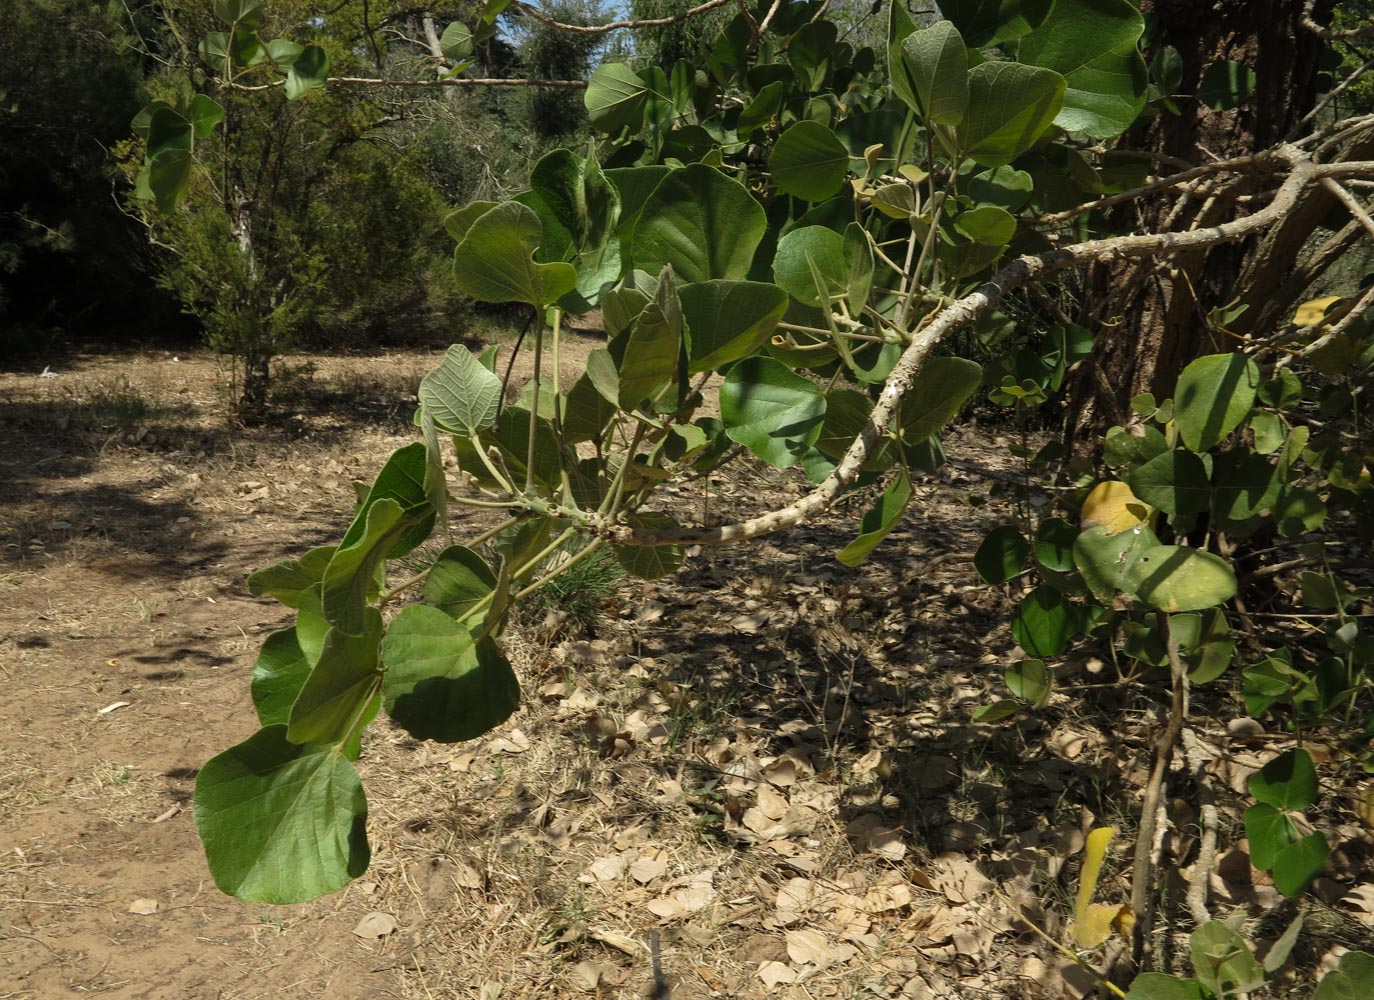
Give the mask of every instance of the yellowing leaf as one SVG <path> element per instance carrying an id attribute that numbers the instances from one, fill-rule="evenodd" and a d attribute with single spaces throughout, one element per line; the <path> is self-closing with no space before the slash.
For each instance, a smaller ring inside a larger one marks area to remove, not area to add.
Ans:
<path id="1" fill-rule="evenodd" d="M 1091 831 L 1086 838 L 1084 857 L 1075 904 L 1074 941 L 1081 948 L 1095 948 L 1111 937 L 1114 931 L 1128 935 L 1135 919 L 1128 906 L 1092 903 L 1107 848 L 1115 833 L 1114 828 L 1098 828 Z"/>
<path id="2" fill-rule="evenodd" d="M 1317 325 L 1322 322 L 1332 305 L 1341 301 L 1342 296 L 1325 296 L 1307 301 L 1298 306 L 1292 321 L 1295 326 L 1302 327 L 1309 327 Z"/>
<path id="3" fill-rule="evenodd" d="M 1150 515 L 1152 508 L 1136 497 L 1127 484 L 1119 481 L 1106 481 L 1097 485 L 1084 500 L 1081 510 L 1081 527 L 1085 530 L 1096 527 L 1106 527 L 1109 534 L 1114 535 L 1144 523 Z"/>

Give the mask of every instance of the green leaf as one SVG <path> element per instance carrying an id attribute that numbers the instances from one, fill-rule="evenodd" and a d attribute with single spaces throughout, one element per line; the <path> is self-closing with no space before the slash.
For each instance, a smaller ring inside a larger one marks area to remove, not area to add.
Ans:
<path id="1" fill-rule="evenodd" d="M 463 23 L 455 21 L 450 23 L 445 29 L 440 38 L 440 48 L 445 58 L 454 62 L 460 62 L 469 57 L 473 51 L 473 38 L 471 30 Z"/>
<path id="2" fill-rule="evenodd" d="M 1171 975 L 1150 972 L 1139 975 L 1133 980 L 1125 1000 L 1212 1000 L 1213 996 L 1198 979 L 1182 979 Z"/>
<path id="3" fill-rule="evenodd" d="M 631 328 L 624 341 L 623 353 L 618 366 L 618 405 L 624 410 L 632 410 L 653 396 L 677 376 L 679 357 L 682 349 L 683 329 L 682 311 L 672 270 L 665 266 L 659 275 L 656 293 Z"/>
<path id="4" fill-rule="evenodd" d="M 1211 486 L 1205 465 L 1198 455 L 1188 451 L 1171 450 L 1157 456 L 1130 472 L 1125 479 L 1132 491 L 1140 500 L 1173 516 L 1202 512 L 1209 509 L 1212 499 Z"/>
<path id="5" fill-rule="evenodd" d="M 296 626 L 270 633 L 262 647 L 252 673 L 251 692 L 260 725 L 269 726 L 287 723 L 291 707 L 310 673 L 313 663 L 304 653 L 297 638 Z"/>
<path id="6" fill-rule="evenodd" d="M 836 49 L 838 30 L 835 22 L 823 19 L 809 22 L 793 33 L 788 43 L 787 59 L 804 91 L 813 92 L 821 89 L 831 68 L 831 58 Z"/>
<path id="7" fill-rule="evenodd" d="M 198 141 L 209 138 L 215 126 L 223 120 L 225 113 L 223 107 L 211 98 L 203 94 L 195 94 L 191 101 L 189 117 L 193 125 L 193 138 Z"/>
<path id="8" fill-rule="evenodd" d="M 1005 681 L 1009 690 L 1018 697 L 1030 702 L 1033 708 L 1042 708 L 1048 703 L 1053 684 L 1053 673 L 1041 659 L 1028 659 L 1019 661 L 1008 668 L 1005 675 Z"/>
<path id="9" fill-rule="evenodd" d="M 977 363 L 957 357 L 936 357 L 926 362 L 917 374 L 914 383 L 903 398 L 899 411 L 898 422 L 905 439 L 913 443 L 935 434 L 957 415 L 960 409 L 982 383 L 982 369 Z"/>
<path id="10" fill-rule="evenodd" d="M 401 537 L 408 525 L 399 504 L 391 498 L 382 498 L 372 504 L 368 511 L 363 533 L 352 545 L 339 547 L 330 560 L 323 579 L 322 603 L 326 619 L 336 628 L 348 635 L 363 635 L 367 626 L 364 610 L 374 571 Z"/>
<path id="11" fill-rule="evenodd" d="M 491 302 L 526 302 L 541 310 L 576 288 L 577 271 L 566 262 L 536 263 L 533 258 L 543 236 L 543 228 L 533 209 L 514 201 L 499 205 L 472 221 L 463 240 L 455 250 L 455 277 L 460 288 L 475 298 Z"/>
<path id="12" fill-rule="evenodd" d="M 720 369 L 753 353 L 768 342 L 787 308 L 788 295 L 774 284 L 761 282 L 712 280 L 685 285 L 678 289 L 683 318 L 689 331 L 688 371 L 693 374 Z"/>
<path id="13" fill-rule="evenodd" d="M 819 386 L 770 358 L 750 358 L 737 363 L 729 372 L 720 391 L 721 417 L 730 439 L 744 446 L 769 464 L 782 468 L 794 465 L 819 437 L 827 405 Z"/>
<path id="14" fill-rule="evenodd" d="M 422 379 L 418 391 L 419 403 L 440 428 L 449 432 L 459 432 L 474 436 L 494 425 L 500 404 L 501 379 L 486 369 L 466 347 L 456 344 L 449 347 L 442 362 Z"/>
<path id="15" fill-rule="evenodd" d="M 1043 567 L 1056 572 L 1067 573 L 1075 570 L 1074 546 L 1079 533 L 1077 528 L 1063 519 L 1051 517 L 1041 521 L 1037 526 L 1034 544 L 1034 549 L 1037 560 Z"/>
<path id="16" fill-rule="evenodd" d="M 1021 62 L 1053 70 L 1065 77 L 1067 88 L 1055 124 L 1067 131 L 1084 133 L 1095 139 L 1113 138 L 1126 130 L 1139 115 L 1146 101 L 1148 85 L 1146 66 L 1136 46 L 1144 30 L 1144 18 L 1131 0 L 1056 0 L 1052 16 L 1018 43 L 1018 58 Z"/>
<path id="17" fill-rule="evenodd" d="M 1022 37 L 1043 23 L 1054 5 L 1054 0 L 945 0 L 940 5 L 941 12 L 957 26 L 967 45 L 972 48 L 983 48 Z"/>
<path id="18" fill-rule="evenodd" d="M 1268 803 L 1258 803 L 1246 809 L 1244 816 L 1244 824 L 1249 846 L 1251 862 L 1258 869 L 1266 871 L 1271 869 L 1281 850 L 1297 840 L 1296 827 L 1286 814 Z"/>
<path id="19" fill-rule="evenodd" d="M 682 545 L 651 546 L 647 545 L 614 545 L 613 550 L 616 560 L 629 574 L 642 579 L 656 579 L 670 575 L 680 567 L 686 555 Z M 676 519 L 666 514 L 657 512 L 642 512 L 629 515 L 627 522 L 632 528 L 650 530 L 672 530 L 682 527 Z"/>
<path id="20" fill-rule="evenodd" d="M 358 636 L 347 635 L 333 628 L 326 637 L 322 652 L 301 689 L 289 712 L 287 737 L 291 742 L 305 744 L 339 743 L 351 735 L 366 705 L 376 693 L 379 678 L 378 649 L 382 631 L 382 619 L 376 608 L 368 607 L 364 609 L 364 633 Z"/>
<path id="21" fill-rule="evenodd" d="M 256 26 L 261 19 L 262 0 L 215 0 L 214 9 L 216 16 L 223 22 L 230 25 L 243 24 L 250 27 Z"/>
<path id="22" fill-rule="evenodd" d="M 1137 556 L 1128 575 L 1132 592 L 1142 600 L 1161 610 L 1170 612 L 1200 610 L 1228 601 L 1235 595 L 1237 587 L 1235 575 L 1229 563 L 1218 555 L 1185 546 L 1159 545 L 1146 550 Z"/>
<path id="23" fill-rule="evenodd" d="M 1213 462 L 1213 478 L 1216 484 L 1212 505 L 1214 515 L 1226 522 L 1242 522 L 1257 516 L 1276 502 L 1282 485 L 1277 466 L 1250 447 L 1236 446 L 1215 456 Z"/>
<path id="24" fill-rule="evenodd" d="M 995 528 L 985 536 L 974 556 L 974 565 L 981 578 L 988 584 L 999 584 L 1018 576 L 1025 568 L 1031 547 L 1016 525 L 1007 524 Z"/>
<path id="25" fill-rule="evenodd" d="M 1190 937 L 1190 954 L 1197 976 L 1215 992 L 1227 994 L 1238 992 L 1249 992 L 1264 984 L 1265 976 L 1244 938 L 1225 924 L 1218 921 L 1209 921 L 1197 929 Z"/>
<path id="26" fill-rule="evenodd" d="M 1280 850 L 1271 870 L 1275 885 L 1281 893 L 1291 898 L 1300 895 L 1321 872 L 1331 848 L 1322 833 L 1315 832 Z"/>
<path id="27" fill-rule="evenodd" d="M 1262 455 L 1272 454 L 1281 448 L 1286 438 L 1286 427 L 1277 415 L 1264 411 L 1257 411 L 1251 414 L 1249 423 L 1255 439 L 1255 450 Z"/>
<path id="28" fill-rule="evenodd" d="M 651 89 L 634 69 L 623 63 L 606 63 L 595 69 L 583 98 L 591 124 L 600 131 L 615 134 L 626 128 L 632 133 L 638 132 L 643 123 L 644 108 Z"/>
<path id="29" fill-rule="evenodd" d="M 385 555 L 389 559 L 400 558 L 424 542 L 432 531 L 436 518 L 426 483 L 429 467 L 427 446 L 421 441 L 393 451 L 370 488 L 340 544 L 341 548 L 354 544 L 366 533 L 369 510 L 381 499 L 389 499 L 396 502 L 406 523 L 405 529 Z"/>
<path id="30" fill-rule="evenodd" d="M 452 545 L 442 551 L 429 568 L 422 593 L 424 600 L 453 618 L 461 619 L 496 588 L 497 576 L 479 554 L 472 549 L 461 545 Z"/>
<path id="31" fill-rule="evenodd" d="M 1132 575 L 1136 562 L 1143 553 L 1159 546 L 1159 540 L 1149 528 L 1142 525 L 1115 532 L 1110 526 L 1104 525 L 1082 530 L 1075 541 L 1073 550 L 1075 564 L 1092 594 L 1100 601 L 1109 604 L 1118 593 L 1134 594 Z"/>
<path id="32" fill-rule="evenodd" d="M 1042 584 L 1020 601 L 1012 620 L 1012 632 L 1016 640 L 1027 653 L 1036 658 L 1053 658 L 1062 654 L 1071 640 L 1080 630 L 1080 616 L 1077 608 L 1066 601 L 1058 589 Z"/>
<path id="33" fill-rule="evenodd" d="M 784 82 L 774 81 L 764 86 L 742 110 L 736 124 L 736 131 L 742 139 L 755 129 L 772 121 L 779 113 L 784 95 Z"/>
<path id="34" fill-rule="evenodd" d="M 322 546 L 309 550 L 297 559 L 283 560 L 250 574 L 247 579 L 248 590 L 255 596 L 270 596 L 287 607 L 300 608 L 303 593 L 318 584 L 323 578 L 325 570 L 336 546 Z"/>
<path id="35" fill-rule="evenodd" d="M 1066 85 L 1063 77 L 1053 71 L 1011 62 L 999 61 L 980 64 L 970 71 L 970 108 L 956 134 L 961 152 L 983 165 L 993 167 L 1008 164 L 1032 147 L 1052 124 L 1061 107 Z"/>
<path id="36" fill-rule="evenodd" d="M 784 131 L 775 144 L 768 162 L 772 178 L 780 191 L 811 202 L 821 202 L 836 194 L 843 184 L 849 165 L 848 151 L 829 127 L 814 121 L 801 121 Z"/>
<path id="37" fill-rule="evenodd" d="M 311 90 L 325 86 L 329 73 L 329 62 L 327 54 L 321 46 L 312 44 L 305 47 L 292 63 L 288 71 L 285 89 L 288 100 L 297 100 Z"/>
<path id="38" fill-rule="evenodd" d="M 1239 62 L 1222 60 L 1210 64 L 1204 72 L 1198 86 L 1197 98 L 1215 111 L 1230 110 L 1242 105 L 1254 89 L 1256 82 L 1256 72 L 1249 67 Z"/>
<path id="39" fill-rule="evenodd" d="M 645 201 L 634 228 L 632 253 L 635 267 L 657 274 L 665 265 L 671 265 L 682 284 L 715 279 L 741 280 L 747 278 L 756 249 L 763 239 L 766 228 L 765 211 L 745 187 L 709 166 L 694 164 L 668 175 Z"/>
<path id="40" fill-rule="evenodd" d="M 952 21 L 940 21 L 928 28 L 914 32 L 903 40 L 901 49 L 907 77 L 914 87 L 919 104 L 912 109 L 923 113 L 929 122 L 948 126 L 958 125 L 963 119 L 969 103 L 968 58 L 963 39 Z"/>
<path id="41" fill-rule="evenodd" d="M 1300 811 L 1311 807 L 1316 801 L 1317 779 L 1311 756 L 1303 748 L 1290 748 L 1269 762 L 1249 779 L 1248 788 L 1251 795 L 1260 802 L 1284 811 Z"/>
<path id="42" fill-rule="evenodd" d="M 854 389 L 842 387 L 826 392 L 826 412 L 821 433 L 816 442 L 816 448 L 830 459 L 840 459 L 868 424 L 873 405 L 867 395 Z M 866 472 L 884 472 L 897 461 L 893 440 L 885 436 L 861 468 Z"/>
<path id="43" fill-rule="evenodd" d="M 854 567 L 861 563 L 898 524 L 911 498 L 912 488 L 905 468 L 899 468 L 896 477 L 875 504 L 866 511 L 861 521 L 859 535 L 837 554 L 837 559 L 846 566 Z"/>
<path id="44" fill-rule="evenodd" d="M 1374 981 L 1374 957 L 1364 952 L 1350 951 L 1342 956 L 1338 968 L 1327 973 L 1321 980 L 1311 1000 L 1366 1000 L 1370 981 Z"/>
<path id="45" fill-rule="evenodd" d="M 473 640 L 469 630 L 438 609 L 420 604 L 404 608 L 388 629 L 381 646 L 386 669 L 383 681 L 383 697 L 388 715 L 415 738 L 450 743 L 476 738 L 509 718 L 519 704 L 520 688 L 512 667 L 490 639 Z"/>
<path id="46" fill-rule="evenodd" d="M 831 229 L 821 226 L 800 226 L 785 233 L 779 241 L 773 263 L 774 280 L 792 299 L 810 306 L 829 306 L 831 299 L 845 293 L 849 276 L 845 256 L 845 237 Z M 825 288 L 817 288 L 816 272 L 821 275 Z"/>
<path id="47" fill-rule="evenodd" d="M 1009 243 L 1015 234 L 1016 226 L 1016 219 L 1006 210 L 994 205 L 983 205 L 958 214 L 954 224 L 956 230 L 976 243 L 992 247 L 1001 247 Z"/>
<path id="48" fill-rule="evenodd" d="M 371 858 L 365 832 L 367 805 L 357 773 L 344 754 L 332 746 L 298 745 L 285 739 L 286 726 L 265 727 L 248 740 L 214 757 L 201 768 L 196 781 L 194 816 L 213 879 L 221 890 L 244 901 L 285 904 L 310 900 L 342 888 L 365 871 Z"/>
<path id="49" fill-rule="evenodd" d="M 1175 396 L 1175 420 L 1184 442 L 1191 451 L 1204 452 L 1216 445 L 1243 421 L 1253 405 L 1260 380 L 1259 369 L 1255 362 L 1241 353 L 1204 356 L 1190 363 L 1179 378 Z"/>

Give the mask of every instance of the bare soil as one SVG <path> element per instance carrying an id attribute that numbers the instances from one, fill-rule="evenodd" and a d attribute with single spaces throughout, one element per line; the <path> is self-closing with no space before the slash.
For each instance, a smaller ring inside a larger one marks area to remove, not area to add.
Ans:
<path id="1" fill-rule="evenodd" d="M 996 727 L 971 724 L 973 709 L 1007 696 L 1000 675 L 1013 650 L 1005 616 L 1018 594 L 980 584 L 969 561 L 981 535 L 1011 514 L 994 490 L 1008 463 L 1000 443 L 967 428 L 946 442 L 954 463 L 922 482 L 904 524 L 869 563 L 850 571 L 832 557 L 851 537 L 863 496 L 798 531 L 741 549 L 692 552 L 684 570 L 665 581 L 621 583 L 590 633 L 560 631 L 558 614 L 528 616 L 505 637 L 525 688 L 525 705 L 507 725 L 470 745 L 420 744 L 382 721 L 371 729 L 360 766 L 371 806 L 372 869 L 344 892 L 284 908 L 237 902 L 211 883 L 193 827 L 191 801 L 197 767 L 256 728 L 247 683 L 258 646 L 291 612 L 246 593 L 247 572 L 341 536 L 353 504 L 352 479 L 370 479 L 392 449 L 413 441 L 414 390 L 438 353 L 314 359 L 286 385 L 272 426 L 248 431 L 224 421 L 224 375 L 212 355 L 152 353 L 80 357 L 51 376 L 0 373 L 0 746 L 0 998 L 92 994 L 153 1000 L 286 997 L 1079 997 L 1094 984 L 1046 940 L 1064 941 L 1085 830 L 1106 823 L 1130 832 L 1156 721 L 1154 690 L 1096 683 L 1102 663 L 1065 664 L 1063 676 L 1086 687 Z M 1374 895 L 1366 815 L 1340 797 L 1328 817 L 1340 843 L 1323 890 L 1342 917 L 1298 951 L 1307 970 L 1366 940 Z M 737 460 L 715 478 L 669 496 L 679 513 L 703 519 L 761 511 L 805 490 L 804 480 Z M 1206 735 L 1226 802 L 1285 736 L 1218 726 Z M 1225 829 L 1231 857 L 1211 886 L 1216 913 L 1280 906 L 1278 895 L 1234 855 L 1242 831 Z M 1163 847 L 1186 879 L 1198 832 L 1182 775 Z M 1123 901 L 1129 846 L 1115 843 L 1097 898 Z M 583 335 L 562 360 L 566 379 L 577 376 L 596 338 Z"/>

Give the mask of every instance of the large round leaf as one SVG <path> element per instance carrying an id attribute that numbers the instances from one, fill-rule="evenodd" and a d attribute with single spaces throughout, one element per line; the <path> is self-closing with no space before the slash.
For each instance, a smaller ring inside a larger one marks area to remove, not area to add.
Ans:
<path id="1" fill-rule="evenodd" d="M 492 426 L 496 419 L 500 404 L 501 380 L 478 361 L 466 347 L 456 344 L 449 347 L 441 363 L 421 380 L 418 392 L 419 402 L 441 430 L 474 436 Z"/>
<path id="2" fill-rule="evenodd" d="M 1045 584 L 1036 588 L 1019 603 L 1012 621 L 1012 631 L 1016 640 L 1029 655 L 1040 658 L 1056 657 L 1063 653 L 1070 641 L 1080 631 L 1080 614 L 1076 606 L 1070 604 L 1058 590 Z"/>
<path id="3" fill-rule="evenodd" d="M 978 48 L 990 46 L 1022 37 L 1045 21 L 1054 5 L 1054 0 L 942 0 L 940 6 L 941 13 L 957 26 L 968 46 Z"/>
<path id="4" fill-rule="evenodd" d="M 1006 524 L 993 529 L 984 538 L 974 556 L 974 565 L 981 578 L 989 584 L 999 584 L 1018 576 L 1025 568 L 1031 546 L 1016 525 Z"/>
<path id="5" fill-rule="evenodd" d="M 970 93 L 969 110 L 957 132 L 957 141 L 962 152 L 984 166 L 1001 166 L 1009 163 L 1031 148 L 1052 124 L 1060 110 L 1066 86 L 1064 78 L 1054 71 L 1012 62 L 999 61 L 983 63 L 973 68 L 969 75 Z"/>
<path id="6" fill-rule="evenodd" d="M 1131 588 L 1137 597 L 1157 608 L 1168 612 L 1200 610 L 1225 602 L 1235 595 L 1237 587 L 1235 575 L 1228 562 L 1215 554 L 1184 546 L 1161 545 L 1145 550 L 1135 560 L 1129 574 Z"/>
<path id="7" fill-rule="evenodd" d="M 775 285 L 758 282 L 713 280 L 685 285 L 678 289 L 682 312 L 689 335 L 689 372 L 696 373 L 720 369 L 752 353 L 767 342 L 787 308 L 788 295 Z"/>
<path id="8" fill-rule="evenodd" d="M 1182 450 L 1171 450 L 1159 455 L 1133 470 L 1127 478 L 1131 490 L 1142 501 L 1172 516 L 1203 512 L 1209 509 L 1211 501 L 1211 488 L 1206 468 L 1198 454 Z"/>
<path id="9" fill-rule="evenodd" d="M 772 177 L 779 190 L 811 202 L 820 202 L 834 195 L 840 188 L 848 171 L 849 153 L 830 128 L 815 121 L 802 121 L 783 132 L 775 144 L 769 162 Z"/>
<path id="10" fill-rule="evenodd" d="M 1018 43 L 1018 58 L 1021 62 L 1054 70 L 1065 77 L 1067 88 L 1055 124 L 1068 131 L 1084 133 L 1094 138 L 1111 138 L 1126 130 L 1144 107 L 1148 82 L 1144 62 L 1136 47 L 1145 25 L 1142 14 L 1130 0 L 1056 0 L 1052 16 Z"/>
<path id="11" fill-rule="evenodd" d="M 740 362 L 731 369 L 720 391 L 721 416 L 727 436 L 770 464 L 782 468 L 796 464 L 819 437 L 826 409 L 826 402 L 819 386 L 770 358 L 751 358 Z"/>
<path id="12" fill-rule="evenodd" d="M 402 610 L 390 626 L 380 646 L 386 670 L 382 692 L 388 714 L 415 738 L 454 743 L 480 736 L 508 718 L 519 704 L 520 688 L 510 664 L 489 638 L 474 642 L 469 631 L 438 608 L 414 604 Z"/>
<path id="13" fill-rule="evenodd" d="M 940 21 L 926 29 L 915 31 L 902 41 L 902 54 L 907 76 L 914 86 L 919 103 L 913 110 L 923 111 L 929 121 L 936 124 L 955 125 L 962 121 L 969 103 L 968 58 L 963 39 L 951 21 Z"/>
<path id="14" fill-rule="evenodd" d="M 577 272 L 571 265 L 563 262 L 540 264 L 533 259 L 544 232 L 535 211 L 514 201 L 496 206 L 472 222 L 463 240 L 455 250 L 455 277 L 461 289 L 475 298 L 491 302 L 525 302 L 540 308 L 548 306 L 576 287 Z"/>
<path id="15" fill-rule="evenodd" d="M 1207 451 L 1223 439 L 1243 421 L 1253 405 L 1261 379 L 1259 369 L 1255 362 L 1241 353 L 1204 356 L 1190 363 L 1179 378 L 1175 395 L 1175 420 L 1185 445 L 1195 452 Z"/>
<path id="16" fill-rule="evenodd" d="M 844 293 L 848 276 L 845 259 L 845 237 L 833 230 L 822 226 L 798 226 L 781 237 L 773 262 L 774 280 L 795 300 L 810 306 L 829 305 L 832 296 Z M 817 288 L 817 275 L 825 287 Z"/>
<path id="17" fill-rule="evenodd" d="M 214 757 L 201 768 L 196 781 L 194 818 L 215 884 L 223 891 L 245 901 L 285 904 L 309 900 L 338 890 L 365 871 L 371 857 L 365 831 L 367 804 L 357 773 L 342 751 L 330 746 L 294 744 L 286 739 L 284 724 L 263 728 L 248 740 Z"/>
<path id="18" fill-rule="evenodd" d="M 904 396 L 900 407 L 898 420 L 903 434 L 908 441 L 914 443 L 936 433 L 957 414 L 964 403 L 982 383 L 982 369 L 977 363 L 957 357 L 940 357 L 929 360 L 919 372 L 914 383 Z"/>
<path id="19" fill-rule="evenodd" d="M 742 280 L 748 276 L 754 254 L 766 231 L 765 211 L 745 187 L 709 166 L 695 164 L 666 176 L 644 203 L 634 228 L 632 255 L 635 267 L 656 275 L 666 265 L 672 266 L 680 282 L 687 283 L 716 279 Z"/>
<path id="20" fill-rule="evenodd" d="M 591 124 L 601 131 L 613 134 L 627 128 L 632 132 L 638 131 L 642 123 L 644 108 L 650 89 L 640 75 L 628 65 L 619 63 L 606 63 L 597 68 L 589 81 L 583 98 Z"/>
<path id="21" fill-rule="evenodd" d="M 1138 523 L 1134 526 L 1118 531 L 1107 525 L 1086 528 L 1076 538 L 1073 547 L 1074 562 L 1092 594 L 1100 601 L 1109 604 L 1117 593 L 1134 594 L 1131 578 L 1132 569 L 1140 554 L 1159 546 L 1159 540 L 1148 527 Z"/>

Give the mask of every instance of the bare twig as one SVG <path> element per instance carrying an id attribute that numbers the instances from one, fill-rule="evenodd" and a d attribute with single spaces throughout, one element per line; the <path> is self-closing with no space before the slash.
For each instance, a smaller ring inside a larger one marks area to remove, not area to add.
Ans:
<path id="1" fill-rule="evenodd" d="M 1318 24 L 1313 17 L 1315 0 L 1306 0 L 1299 22 L 1303 28 L 1326 40 L 1339 40 L 1350 39 L 1374 33 L 1374 19 L 1370 19 L 1356 27 L 1344 29 L 1335 29 Z"/>
<path id="2" fill-rule="evenodd" d="M 1330 177 L 1321 178 L 1321 184 L 1340 201 L 1355 217 L 1371 236 L 1374 236 L 1374 220 L 1360 203 L 1342 184 Z"/>
<path id="3" fill-rule="evenodd" d="M 517 10 L 548 27 L 575 34 L 600 35 L 619 30 L 639 30 L 647 28 L 664 27 L 680 22 L 735 2 L 735 0 L 710 0 L 690 9 L 667 17 L 623 20 L 597 25 L 576 25 L 556 21 L 529 4 L 515 0 L 508 9 Z"/>
<path id="4" fill-rule="evenodd" d="M 1374 286 L 1370 286 L 1356 303 L 1344 316 L 1324 334 L 1292 355 L 1285 356 L 1276 363 L 1280 366 L 1284 366 L 1293 358 L 1304 358 L 1320 350 L 1344 334 L 1349 327 L 1374 305 Z"/>
<path id="5" fill-rule="evenodd" d="M 1200 927 L 1211 919 L 1207 904 L 1209 881 L 1216 860 L 1219 818 L 1214 787 L 1207 766 L 1209 758 L 1193 730 L 1185 727 L 1180 735 L 1188 764 L 1193 773 L 1198 792 L 1201 834 L 1199 849 L 1186 896 L 1187 907 L 1196 924 Z"/>

